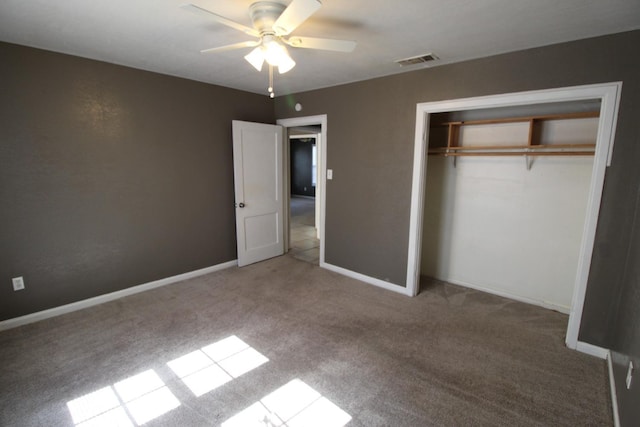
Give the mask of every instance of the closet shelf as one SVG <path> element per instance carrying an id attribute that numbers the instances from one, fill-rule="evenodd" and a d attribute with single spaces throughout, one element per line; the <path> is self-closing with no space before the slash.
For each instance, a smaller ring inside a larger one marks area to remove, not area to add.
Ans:
<path id="1" fill-rule="evenodd" d="M 545 121 L 578 119 L 599 117 L 599 112 L 578 112 L 571 113 L 540 115 L 494 119 L 446 122 L 433 125 L 448 127 L 446 146 L 429 148 L 428 154 L 449 157 L 478 156 L 593 156 L 595 152 L 595 143 L 561 144 L 541 144 L 536 141 L 537 137 L 534 127 L 536 123 Z M 510 145 L 493 145 L 459 146 L 458 141 L 460 127 L 466 126 L 500 124 L 507 123 L 529 123 L 528 140 L 526 144 Z"/>
<path id="2" fill-rule="evenodd" d="M 599 117 L 599 112 L 595 111 L 591 112 L 582 112 L 557 114 L 537 115 L 526 116 L 506 118 L 462 121 L 444 122 L 436 125 L 440 126 L 448 126 L 452 125 L 456 126 L 465 125 L 479 125 L 494 124 L 511 123 L 554 120 L 563 120 Z"/>
<path id="3" fill-rule="evenodd" d="M 497 146 L 463 146 L 435 148 L 427 150 L 429 155 L 442 155 L 446 157 L 459 156 L 589 156 L 594 155 L 595 149 L 595 144 L 555 144 L 553 145 L 533 145 L 529 146 L 521 145 Z"/>

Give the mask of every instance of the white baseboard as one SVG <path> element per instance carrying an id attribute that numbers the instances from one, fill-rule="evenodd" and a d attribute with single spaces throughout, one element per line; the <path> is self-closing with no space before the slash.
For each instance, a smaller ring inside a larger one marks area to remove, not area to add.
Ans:
<path id="1" fill-rule="evenodd" d="M 228 262 L 205 268 L 181 274 L 135 286 L 121 290 L 76 302 L 26 315 L 2 321 L 0 321 L 0 331 L 6 330 L 75 311 L 118 299 L 131 295 L 146 291 L 210 273 L 232 267 L 237 266 L 237 260 L 233 260 Z"/>
<path id="2" fill-rule="evenodd" d="M 614 427 L 620 427 L 619 410 L 617 400 L 617 394 L 615 380 L 613 369 L 613 365 L 611 352 L 607 349 L 607 355 L 606 357 L 607 361 L 610 384 L 611 395 L 612 403 L 612 409 L 613 415 Z"/>
<path id="3" fill-rule="evenodd" d="M 320 267 L 330 270 L 342 275 L 391 291 L 403 294 L 403 295 L 412 296 L 407 288 L 388 282 L 359 273 L 324 262 L 321 262 Z"/>
<path id="4" fill-rule="evenodd" d="M 438 280 L 456 285 L 473 289 L 521 302 L 542 307 L 548 309 L 554 310 L 564 314 L 570 314 L 570 307 L 560 305 L 552 303 L 546 301 L 542 301 L 521 296 L 502 291 L 473 284 L 462 281 L 452 280 L 451 279 L 434 277 L 437 281 Z"/>
<path id="5" fill-rule="evenodd" d="M 601 359 L 606 359 L 609 353 L 609 350 L 604 348 L 587 343 L 579 341 L 578 340 L 575 350 Z"/>

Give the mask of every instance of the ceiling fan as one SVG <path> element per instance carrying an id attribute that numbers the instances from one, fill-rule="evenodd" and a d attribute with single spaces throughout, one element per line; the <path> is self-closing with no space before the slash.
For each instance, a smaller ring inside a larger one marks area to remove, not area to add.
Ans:
<path id="1" fill-rule="evenodd" d="M 288 6 L 276 2 L 266 1 L 260 1 L 252 4 L 249 8 L 249 15 L 253 24 L 253 28 L 244 25 L 224 17 L 195 4 L 186 4 L 181 7 L 215 20 L 220 23 L 243 32 L 258 39 L 217 47 L 202 50 L 201 53 L 212 53 L 244 48 L 255 48 L 245 58 L 256 70 L 261 71 L 265 61 L 269 64 L 270 79 L 269 94 L 274 98 L 273 87 L 273 67 L 277 67 L 281 75 L 295 67 L 295 62 L 288 53 L 287 47 L 317 49 L 340 52 L 352 52 L 356 46 L 356 41 L 296 36 L 289 35 L 320 8 L 322 4 L 317 0 L 292 0 Z"/>

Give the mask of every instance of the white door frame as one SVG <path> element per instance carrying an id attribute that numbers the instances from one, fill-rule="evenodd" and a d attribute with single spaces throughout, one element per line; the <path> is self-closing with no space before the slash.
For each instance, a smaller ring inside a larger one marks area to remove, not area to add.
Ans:
<path id="1" fill-rule="evenodd" d="M 558 102 L 586 100 L 601 100 L 601 106 L 596 145 L 583 233 L 566 338 L 566 345 L 573 349 L 584 349 L 589 345 L 578 341 L 578 337 L 593 249 L 606 168 L 611 162 L 622 82 L 609 83 L 523 92 L 423 103 L 417 104 L 410 220 L 407 271 L 407 292 L 415 297 L 419 289 L 424 198 L 424 192 L 426 176 L 426 158 L 430 117 L 432 113 Z"/>
<path id="2" fill-rule="evenodd" d="M 317 167 L 320 173 L 316 188 L 316 198 L 319 199 L 319 221 L 317 225 L 319 233 L 320 244 L 319 259 L 319 266 L 325 267 L 324 255 L 325 253 L 325 231 L 326 177 L 327 133 L 327 114 L 311 116 L 284 119 L 280 119 L 275 122 L 285 128 L 285 140 L 288 142 L 285 145 L 284 177 L 285 175 L 284 183 L 285 187 L 283 192 L 286 214 L 284 218 L 285 222 L 284 226 L 285 236 L 285 251 L 288 251 L 289 233 L 289 226 L 290 180 L 289 153 L 289 147 L 288 128 L 316 125 L 320 124 L 321 128 L 320 136 L 317 140 Z"/>

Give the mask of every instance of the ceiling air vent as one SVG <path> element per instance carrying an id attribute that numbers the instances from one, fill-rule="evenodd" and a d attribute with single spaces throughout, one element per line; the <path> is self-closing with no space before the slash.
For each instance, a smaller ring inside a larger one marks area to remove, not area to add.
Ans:
<path id="1" fill-rule="evenodd" d="M 394 61 L 402 66 L 408 66 L 425 63 L 439 59 L 436 55 L 432 53 L 427 53 L 429 54 L 425 54 L 412 57 Z"/>

